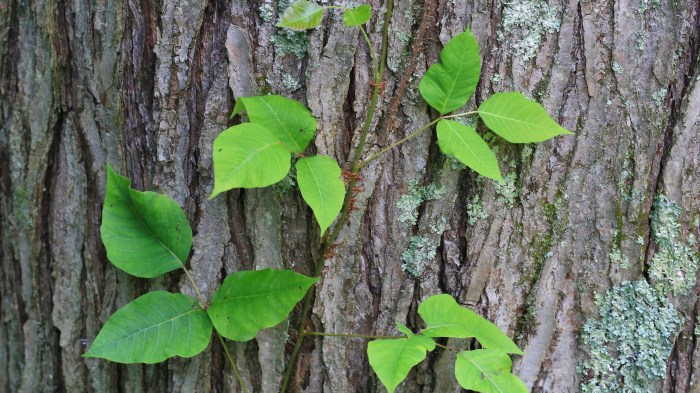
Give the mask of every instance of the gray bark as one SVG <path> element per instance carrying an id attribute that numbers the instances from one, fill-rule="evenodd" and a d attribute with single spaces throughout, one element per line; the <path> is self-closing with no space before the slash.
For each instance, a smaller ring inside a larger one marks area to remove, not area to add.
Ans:
<path id="1" fill-rule="evenodd" d="M 664 194 L 681 206 L 681 239 L 700 235 L 700 66 L 700 1 L 689 1 L 465 0 L 397 0 L 391 19 L 386 86 L 368 142 L 370 153 L 395 142 L 434 117 L 417 92 L 418 81 L 448 39 L 470 26 L 481 46 L 483 75 L 471 107 L 498 91 L 521 91 L 542 103 L 555 120 L 577 134 L 530 146 L 515 146 L 493 139 L 503 171 L 513 187 L 500 187 L 458 168 L 438 152 L 433 135 L 426 133 L 366 166 L 356 207 L 325 267 L 313 308 L 312 328 L 324 332 L 396 335 L 395 321 L 418 327 L 417 303 L 431 294 L 448 292 L 504 329 L 527 353 L 514 361 L 514 370 L 533 392 L 577 392 L 590 376 L 577 370 L 591 353 L 582 340 L 584 323 L 600 317 L 594 296 L 627 281 L 646 280 L 657 248 L 649 222 L 655 195 Z M 211 146 L 217 134 L 231 124 L 228 116 L 236 97 L 273 92 L 306 102 L 320 123 L 313 150 L 346 162 L 353 152 L 368 102 L 371 60 L 357 30 L 344 27 L 338 15 L 331 13 L 322 28 L 288 39 L 274 26 L 282 1 L 104 1 L 6 0 L 0 8 L 0 392 L 222 392 L 239 390 L 216 340 L 199 356 L 151 365 L 123 365 L 81 357 L 112 312 L 149 289 L 193 292 L 179 272 L 151 281 L 129 277 L 108 263 L 99 233 L 106 163 L 133 180 L 133 187 L 165 193 L 184 208 L 195 234 L 190 269 L 204 296 L 211 297 L 226 273 L 260 267 L 291 268 L 310 275 L 318 247 L 318 229 L 298 190 L 280 187 L 230 192 L 208 201 L 213 185 Z M 292 392 L 383 392 L 366 359 L 366 339 L 308 338 L 295 369 Z M 230 345 L 246 382 L 255 392 L 276 392 L 296 333 L 298 309 L 289 322 L 265 331 L 250 343 Z M 694 334 L 699 305 L 696 290 L 668 296 L 685 321 L 674 334 L 664 377 L 647 386 L 650 391 L 700 392 L 700 346 Z M 436 351 L 410 375 L 401 392 L 459 392 L 453 375 L 454 354 Z M 417 209 L 416 223 L 399 221 L 411 180 L 440 190 Z M 402 255 L 417 240 L 436 255 L 419 263 L 419 277 L 402 270 Z M 378 52 L 385 1 L 371 0 L 375 14 L 367 27 Z M 536 30 L 517 23 L 537 24 L 551 17 L 556 28 Z M 628 259 L 627 269 L 612 254 L 616 250 Z M 449 341 L 455 347 L 472 343 Z"/>

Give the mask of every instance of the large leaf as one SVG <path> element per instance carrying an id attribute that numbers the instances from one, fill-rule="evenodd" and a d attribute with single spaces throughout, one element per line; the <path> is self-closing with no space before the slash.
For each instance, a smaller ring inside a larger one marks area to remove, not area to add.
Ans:
<path id="1" fill-rule="evenodd" d="M 392 393 L 398 384 L 405 379 L 411 368 L 421 362 L 426 356 L 426 351 L 432 351 L 435 347 L 435 343 L 432 339 L 422 335 L 417 334 L 407 338 L 369 341 L 367 350 L 369 362 L 377 376 L 389 392 Z"/>
<path id="2" fill-rule="evenodd" d="M 316 3 L 304 0 L 295 0 L 284 12 L 280 22 L 276 26 L 289 28 L 295 30 L 304 30 L 314 28 L 320 24 L 323 17 L 323 8 Z"/>
<path id="3" fill-rule="evenodd" d="M 276 325 L 284 320 L 309 289 L 318 279 L 304 276 L 289 270 L 279 270 L 265 269 L 257 271 L 243 271 L 235 273 L 227 277 L 220 288 L 215 294 L 208 309 L 209 315 L 217 331 L 227 338 L 237 341 L 247 341 L 255 337 L 259 330 Z"/>
<path id="4" fill-rule="evenodd" d="M 498 327 L 469 309 L 459 306 L 455 300 L 449 294 L 433 295 L 421 303 L 417 311 L 428 327 L 420 332 L 429 337 L 444 337 L 467 338 L 474 337 L 486 348 L 499 350 L 507 353 L 524 354 L 507 335 L 502 332 Z"/>
<path id="5" fill-rule="evenodd" d="M 477 133 L 472 128 L 458 122 L 449 120 L 440 120 L 437 125 L 437 134 L 439 146 L 443 153 L 450 155 L 456 158 L 461 162 L 481 175 L 499 181 L 503 181 L 496 157 L 489 147 Z"/>
<path id="6" fill-rule="evenodd" d="M 278 95 L 269 95 L 265 96 L 241 97 L 237 100 L 233 111 L 233 115 L 245 110 L 251 123 L 261 124 L 271 131 L 290 150 L 297 153 L 301 153 L 305 150 L 316 131 L 317 126 L 315 118 L 311 114 L 309 110 L 297 101 Z"/>
<path id="7" fill-rule="evenodd" d="M 117 267 L 134 276 L 148 278 L 154 277 L 181 267 L 186 261 L 192 244 L 192 235 L 190 226 L 182 210 L 177 203 L 165 196 L 152 192 L 140 192 L 130 188 L 130 180 L 115 173 L 109 164 L 107 170 L 107 188 L 102 215 L 101 236 L 107 252 L 108 259 Z"/>
<path id="8" fill-rule="evenodd" d="M 347 26 L 351 27 L 358 26 L 365 24 L 370 19 L 371 15 L 371 6 L 367 4 L 362 4 L 362 5 L 352 8 L 345 10 L 343 17 L 343 23 Z"/>
<path id="9" fill-rule="evenodd" d="M 198 308 L 198 303 L 195 298 L 181 294 L 174 294 L 163 291 L 154 291 L 141 296 L 114 313 L 107 321 L 95 339 L 90 349 L 84 356 L 102 358 L 121 363 L 157 363 L 174 356 L 191 357 L 201 352 L 207 347 L 211 335 L 212 325 L 205 311 Z"/>
<path id="10" fill-rule="evenodd" d="M 222 132 L 215 140 L 213 146 L 213 157 L 215 184 L 213 192 L 209 199 L 224 191 L 240 187 L 245 188 L 266 187 L 279 181 L 285 177 L 291 168 L 291 156 L 288 150 L 271 131 L 262 125 L 249 123 L 245 123 L 230 128 Z"/>
<path id="11" fill-rule="evenodd" d="M 460 352 L 457 356 L 455 367 L 455 375 L 460 386 L 466 389 L 486 393 L 527 393 L 528 389 L 518 377 L 510 372 L 512 364 L 509 355 L 499 350 L 481 349 L 483 350 L 464 351 Z"/>
<path id="12" fill-rule="evenodd" d="M 321 229 L 322 236 L 335 219 L 341 210 L 345 196 L 345 185 L 340 178 L 341 170 L 335 160 L 326 156 L 315 156 L 298 160 L 296 164 L 297 176 L 297 181 L 301 192 L 304 199 L 312 209 Z"/>
<path id="13" fill-rule="evenodd" d="M 516 92 L 496 93 L 480 105 L 477 112 L 488 128 L 511 143 L 527 143 L 543 141 L 559 135 L 572 134 L 550 118 L 542 106 L 535 102 L 528 99 L 520 93 Z"/>
<path id="14" fill-rule="evenodd" d="M 467 31 L 457 35 L 447 42 L 440 55 L 441 63 L 432 64 L 419 83 L 419 89 L 422 96 L 428 104 L 442 114 L 448 113 L 464 106 L 473 93 L 480 77 L 480 61 L 478 45 L 471 32 Z"/>

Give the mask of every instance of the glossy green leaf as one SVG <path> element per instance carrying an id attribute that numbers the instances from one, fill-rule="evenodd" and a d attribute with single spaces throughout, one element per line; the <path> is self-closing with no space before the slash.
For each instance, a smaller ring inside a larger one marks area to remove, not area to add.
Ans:
<path id="1" fill-rule="evenodd" d="M 454 157 L 462 163 L 475 171 L 481 175 L 499 181 L 503 181 L 496 157 L 484 140 L 478 135 L 474 129 L 458 122 L 449 120 L 440 120 L 437 125 L 437 134 L 439 146 L 443 153 Z"/>
<path id="2" fill-rule="evenodd" d="M 543 141 L 559 135 L 572 134 L 550 118 L 542 106 L 535 102 L 528 99 L 520 93 L 516 92 L 496 93 L 483 102 L 478 109 L 478 113 L 488 128 L 511 143 L 527 143 Z"/>
<path id="3" fill-rule="evenodd" d="M 297 176 L 297 180 L 302 196 L 312 209 L 321 229 L 322 236 L 341 211 L 345 195 L 345 184 L 340 178 L 341 174 L 341 170 L 335 160 L 326 156 L 316 156 L 312 157 L 299 159 L 296 164 Z"/>
<path id="4" fill-rule="evenodd" d="M 213 155 L 215 186 L 209 200 L 221 192 L 240 187 L 245 188 L 265 187 L 284 179 L 291 167 L 291 156 L 288 149 L 283 145 L 275 135 L 262 125 L 250 123 L 245 123 L 230 128 L 222 132 L 215 140 L 213 146 Z"/>
<path id="5" fill-rule="evenodd" d="M 409 338 L 378 340 L 369 342 L 367 350 L 369 362 L 379 379 L 390 393 L 394 392 L 397 385 L 406 378 L 411 368 L 421 362 L 426 356 L 426 351 L 432 351 L 435 347 L 435 343 L 432 339 L 417 333 Z"/>
<path id="6" fill-rule="evenodd" d="M 402 324 L 397 322 L 397 326 L 398 330 L 409 338 L 413 336 L 414 334 L 408 327 Z"/>
<path id="7" fill-rule="evenodd" d="M 181 267 L 187 260 L 192 242 L 191 228 L 180 206 L 168 197 L 152 192 L 141 192 L 131 189 L 130 180 L 115 173 L 109 164 L 107 170 L 107 188 L 102 215 L 101 236 L 107 252 L 108 259 L 118 268 L 137 277 L 151 278 Z"/>
<path id="8" fill-rule="evenodd" d="M 419 83 L 419 89 L 422 96 L 428 104 L 442 114 L 448 113 L 464 106 L 475 90 L 480 76 L 480 61 L 478 44 L 471 32 L 467 31 L 457 35 L 447 42 L 440 55 L 441 63 L 432 64 Z"/>
<path id="9" fill-rule="evenodd" d="M 239 97 L 234 107 L 233 115 L 245 111 L 251 123 L 263 125 L 269 130 L 286 146 L 293 152 L 302 153 L 306 148 L 316 132 L 317 127 L 316 120 L 311 114 L 309 110 L 297 101 L 279 95 L 266 95 L 268 96 Z"/>
<path id="10" fill-rule="evenodd" d="M 209 344 L 212 328 L 212 324 L 205 311 L 198 308 L 198 303 L 195 298 L 181 294 L 174 294 L 163 291 L 154 291 L 146 294 L 134 300 L 113 314 L 107 321 L 95 339 L 89 350 L 84 356 L 102 358 L 121 363 L 157 363 L 174 356 L 190 357 L 202 352 Z"/>
<path id="11" fill-rule="evenodd" d="M 347 26 L 351 27 L 358 26 L 365 24 L 370 19 L 371 15 L 371 6 L 367 4 L 363 4 L 357 7 L 348 9 L 344 12 L 343 17 L 343 23 Z"/>
<path id="12" fill-rule="evenodd" d="M 237 341 L 247 341 L 253 339 L 259 330 L 274 326 L 286 319 L 296 304 L 303 298 L 307 291 L 318 279 L 304 276 L 290 270 L 281 270 L 265 269 L 254 271 L 241 271 L 228 276 L 213 297 L 208 309 L 208 313 L 217 331 L 227 338 Z"/>
<path id="13" fill-rule="evenodd" d="M 428 326 L 420 332 L 429 337 L 443 337 L 466 338 L 474 337 L 486 348 L 499 350 L 507 353 L 524 354 L 512 341 L 512 340 L 495 325 L 467 308 L 461 307 L 449 294 L 433 295 L 421 303 L 418 308 L 418 313 Z"/>
<path id="14" fill-rule="evenodd" d="M 303 0 L 296 0 L 284 11 L 280 22 L 276 26 L 289 28 L 295 30 L 304 30 L 314 28 L 320 24 L 323 17 L 323 7 L 314 2 Z"/>
<path id="15" fill-rule="evenodd" d="M 460 352 L 457 356 L 455 367 L 455 375 L 457 380 L 461 387 L 478 392 L 489 393 L 527 393 L 528 389 L 518 377 L 511 373 L 511 360 L 508 354 L 498 350 L 482 349 L 481 350 L 465 351 Z"/>

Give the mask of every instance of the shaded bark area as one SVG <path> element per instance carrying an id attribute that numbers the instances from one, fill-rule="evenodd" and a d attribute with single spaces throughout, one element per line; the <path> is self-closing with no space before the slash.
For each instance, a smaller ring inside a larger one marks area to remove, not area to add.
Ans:
<path id="1" fill-rule="evenodd" d="M 397 0 L 391 18 L 386 85 L 373 126 L 367 156 L 399 140 L 434 117 L 417 92 L 418 81 L 448 39 L 470 26 L 481 47 L 483 76 L 469 108 L 499 91 L 520 91 L 540 102 L 557 121 L 577 135 L 530 146 L 514 146 L 492 138 L 508 184 L 499 187 L 460 168 L 440 154 L 429 131 L 366 166 L 354 211 L 324 269 L 311 317 L 314 330 L 337 333 L 396 334 L 395 321 L 419 328 L 418 301 L 436 293 L 448 292 L 506 330 L 527 353 L 514 362 L 514 370 L 534 392 L 577 392 L 588 376 L 576 370 L 590 353 L 580 340 L 582 325 L 599 316 L 594 296 L 627 281 L 646 279 L 658 248 L 650 224 L 654 195 L 664 194 L 681 206 L 680 237 L 700 236 L 700 2 L 517 0 L 510 2 L 471 0 Z M 232 122 L 228 116 L 237 97 L 273 92 L 304 101 L 318 119 L 319 129 L 311 151 L 346 161 L 352 155 L 367 108 L 371 77 L 369 51 L 357 30 L 344 27 L 338 14 L 328 13 L 323 28 L 291 35 L 273 26 L 286 1 L 103 0 L 98 2 L 5 0 L 0 9 L 0 392 L 223 392 L 240 390 L 215 339 L 202 355 L 151 365 L 123 365 L 81 357 L 110 314 L 139 295 L 154 289 L 194 292 L 178 271 L 152 281 L 130 277 L 108 263 L 99 233 L 107 162 L 132 180 L 135 188 L 163 192 L 183 206 L 194 231 L 190 270 L 205 297 L 211 297 L 225 275 L 244 269 L 289 268 L 310 275 L 319 246 L 318 229 L 296 188 L 279 185 L 265 189 L 237 190 L 207 201 L 213 186 L 211 143 Z M 366 340 L 316 337 L 305 342 L 292 381 L 294 392 L 383 392 L 366 359 Z M 277 392 L 297 328 L 298 314 L 288 322 L 264 331 L 249 343 L 229 344 L 247 384 L 254 392 Z M 649 390 L 669 392 L 700 392 L 700 346 L 695 334 L 699 306 L 696 290 L 669 298 L 686 319 L 675 339 L 666 372 Z M 401 389 L 406 392 L 457 392 L 453 353 L 436 351 L 411 373 Z M 367 29 L 378 53 L 385 2 L 372 0 L 374 14 Z M 423 202 L 407 210 L 404 198 L 422 187 Z M 520 22 L 538 25 L 547 19 L 552 25 L 529 37 Z M 407 257 L 406 251 L 419 246 L 432 257 Z M 418 276 L 402 268 L 408 258 L 418 266 Z M 629 260 L 625 267 L 613 255 L 615 249 Z M 455 347 L 474 346 L 471 342 L 449 341 Z"/>

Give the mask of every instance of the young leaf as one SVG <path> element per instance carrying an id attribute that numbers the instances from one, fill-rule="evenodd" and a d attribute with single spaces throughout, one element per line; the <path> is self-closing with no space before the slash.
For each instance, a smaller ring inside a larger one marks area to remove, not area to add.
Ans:
<path id="1" fill-rule="evenodd" d="M 528 389 L 518 377 L 510 372 L 512 364 L 509 355 L 498 350 L 482 349 L 480 350 L 464 351 L 460 352 L 457 356 L 455 367 L 455 375 L 460 386 L 466 389 L 486 393 L 527 393 Z"/>
<path id="2" fill-rule="evenodd" d="M 488 128 L 511 143 L 527 143 L 543 141 L 559 135 L 573 134 L 552 120 L 542 106 L 535 102 L 528 99 L 520 93 L 516 92 L 498 93 L 493 95 L 479 106 L 478 113 Z"/>
<path id="3" fill-rule="evenodd" d="M 411 368 L 421 362 L 426 356 L 426 351 L 432 351 L 435 347 L 435 343 L 432 339 L 417 333 L 409 338 L 378 340 L 369 342 L 367 350 L 369 362 L 379 379 L 389 392 L 393 393 L 397 385 L 406 378 Z"/>
<path id="4" fill-rule="evenodd" d="M 296 164 L 297 176 L 297 180 L 302 196 L 312 209 L 321 229 L 322 236 L 341 211 L 345 195 L 345 185 L 340 178 L 341 170 L 335 160 L 326 156 L 316 156 L 312 157 L 299 159 Z"/>
<path id="5" fill-rule="evenodd" d="M 456 158 L 461 162 L 481 175 L 499 181 L 503 181 L 496 157 L 489 147 L 477 133 L 472 128 L 455 121 L 447 120 L 440 120 L 437 125 L 437 130 L 438 144 L 443 153 L 447 154 Z"/>
<path id="6" fill-rule="evenodd" d="M 168 197 L 152 192 L 140 192 L 130 188 L 131 180 L 115 173 L 110 165 L 107 165 L 107 188 L 102 215 L 101 236 L 107 252 L 108 259 L 118 268 L 136 277 L 151 278 L 181 267 L 187 261 L 192 241 L 191 228 L 180 206 Z"/>
<path id="7" fill-rule="evenodd" d="M 319 5 L 313 2 L 304 0 L 295 0 L 284 12 L 280 22 L 276 26 L 289 28 L 295 30 L 304 30 L 314 28 L 320 24 L 323 17 L 323 8 Z"/>
<path id="8" fill-rule="evenodd" d="M 363 4 L 357 7 L 348 9 L 344 12 L 343 17 L 343 23 L 347 26 L 351 27 L 358 26 L 365 24 L 370 19 L 371 15 L 371 6 L 367 4 Z"/>
<path id="9" fill-rule="evenodd" d="M 278 182 L 286 176 L 291 167 L 291 157 L 289 151 L 275 135 L 262 125 L 250 123 L 245 123 L 230 128 L 222 132 L 215 140 L 213 146 L 213 155 L 215 186 L 209 200 L 221 192 L 240 187 L 246 188 L 265 187 Z"/>
<path id="10" fill-rule="evenodd" d="M 301 153 L 305 150 L 316 131 L 317 126 L 315 118 L 311 114 L 309 110 L 297 101 L 278 95 L 270 95 L 266 96 L 240 97 L 234 107 L 233 115 L 246 110 L 250 122 L 262 125 L 269 130 L 286 146 L 293 152 Z"/>
<path id="11" fill-rule="evenodd" d="M 446 337 L 465 338 L 474 337 L 486 348 L 499 350 L 507 353 L 524 354 L 498 327 L 469 309 L 459 306 L 455 300 L 449 294 L 433 295 L 421 303 L 418 308 L 418 313 L 428 326 L 420 332 L 429 337 Z"/>
<path id="12" fill-rule="evenodd" d="M 237 341 L 247 341 L 255 337 L 259 330 L 274 326 L 283 321 L 293 309 L 296 303 L 302 299 L 307 291 L 318 279 L 304 276 L 289 270 L 279 270 L 265 269 L 256 271 L 241 271 L 228 276 L 215 294 L 207 311 L 217 331 L 227 338 Z"/>
<path id="13" fill-rule="evenodd" d="M 102 358 L 121 363 L 157 363 L 174 356 L 191 357 L 201 352 L 207 347 L 211 335 L 212 325 L 205 311 L 198 309 L 198 303 L 195 298 L 181 294 L 174 294 L 163 291 L 154 291 L 137 298 L 113 314 L 107 321 L 95 339 L 90 349 L 84 356 Z"/>
<path id="14" fill-rule="evenodd" d="M 466 31 L 450 39 L 442 50 L 440 55 L 441 63 L 432 64 L 419 83 L 419 91 L 426 102 L 443 115 L 464 106 L 475 90 L 480 74 L 480 61 L 478 45 L 471 32 Z"/>

